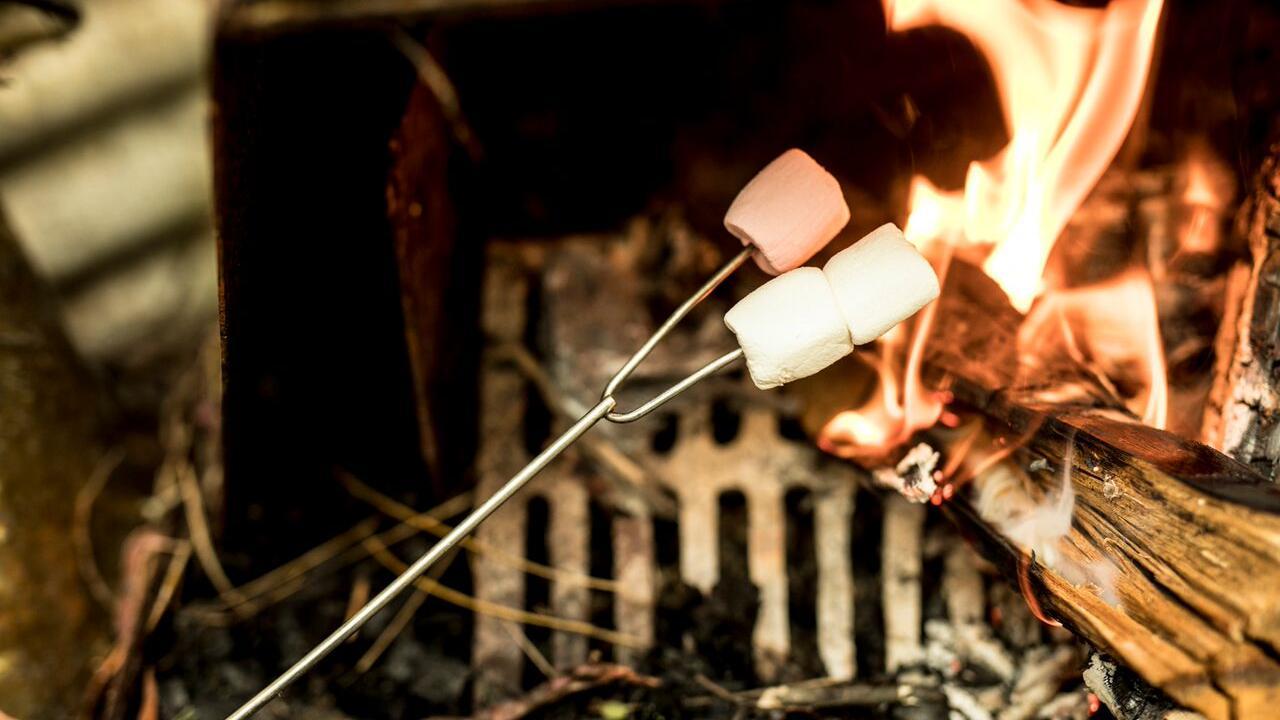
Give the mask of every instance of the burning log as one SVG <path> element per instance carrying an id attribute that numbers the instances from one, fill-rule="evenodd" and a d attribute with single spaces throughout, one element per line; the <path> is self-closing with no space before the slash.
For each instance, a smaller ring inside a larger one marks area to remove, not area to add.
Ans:
<path id="1" fill-rule="evenodd" d="M 1260 171 L 1252 194 L 1240 211 L 1236 231 L 1248 243 L 1252 260 L 1239 263 L 1230 273 L 1226 313 L 1217 338 L 1218 364 L 1202 431 L 1202 439 L 1275 480 L 1280 463 L 1280 386 L 1274 379 L 1275 360 L 1280 353 L 1280 335 L 1277 331 L 1277 313 L 1280 309 L 1280 146 L 1275 146 Z"/>
<path id="2" fill-rule="evenodd" d="M 1038 377 L 1036 387 L 1018 376 L 1015 336 L 1020 318 L 989 279 L 970 266 L 957 262 L 952 265 L 923 363 L 925 384 L 951 392 L 958 407 L 977 411 L 989 432 L 1018 448 L 1008 456 L 1027 463 L 1013 468 L 1044 488 L 1063 485 L 1056 499 L 1066 499 L 1060 561 L 1010 538 L 1008 524 L 971 493 L 958 493 L 943 509 L 1012 580 L 1016 578 L 1037 614 L 1057 621 L 1129 667 L 1178 702 L 1213 718 L 1262 717 L 1280 700 L 1280 602 L 1280 489 L 1247 467 L 1207 447 L 1143 425 L 1121 414 L 1102 392 L 1073 393 L 1089 401 L 1069 405 L 1045 401 L 1051 383 Z"/>

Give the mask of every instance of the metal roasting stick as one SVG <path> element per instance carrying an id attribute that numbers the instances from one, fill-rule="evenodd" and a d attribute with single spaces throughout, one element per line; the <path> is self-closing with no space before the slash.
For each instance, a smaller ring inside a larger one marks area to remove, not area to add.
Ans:
<path id="1" fill-rule="evenodd" d="M 607 384 L 598 403 L 587 412 L 496 492 L 476 508 L 453 529 L 359 610 L 299 660 L 229 716 L 227 720 L 247 720 L 345 641 L 410 586 L 436 562 L 444 556 L 580 437 L 603 419 L 618 423 L 630 423 L 643 417 L 697 383 L 735 362 L 744 355 L 740 348 L 721 356 L 630 412 L 614 412 L 617 404 L 615 394 L 626 380 L 667 334 L 719 285 L 751 256 L 753 248 L 748 246 L 716 272 L 699 290 L 682 304 L 628 360 Z"/>
<path id="2" fill-rule="evenodd" d="M 607 384 L 602 394 L 602 398 L 612 397 L 626 380 L 667 334 L 687 316 L 692 309 L 751 257 L 753 247 L 747 246 L 705 282 L 703 286 L 676 309 L 672 314 L 626 362 Z M 627 413 L 609 413 L 606 419 L 616 423 L 629 423 L 641 418 L 697 382 L 741 357 L 742 351 L 738 349 L 719 358 L 634 411 Z"/>

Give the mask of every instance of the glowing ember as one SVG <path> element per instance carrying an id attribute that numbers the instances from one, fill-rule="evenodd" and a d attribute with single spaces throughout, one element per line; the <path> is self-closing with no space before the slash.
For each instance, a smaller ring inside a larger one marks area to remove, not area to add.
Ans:
<path id="1" fill-rule="evenodd" d="M 1192 147 L 1185 164 L 1185 183 L 1181 198 L 1186 208 L 1187 216 L 1179 233 L 1180 252 L 1208 254 L 1218 251 L 1221 240 L 1219 220 L 1232 194 L 1230 173 L 1207 148 L 1197 145 Z"/>

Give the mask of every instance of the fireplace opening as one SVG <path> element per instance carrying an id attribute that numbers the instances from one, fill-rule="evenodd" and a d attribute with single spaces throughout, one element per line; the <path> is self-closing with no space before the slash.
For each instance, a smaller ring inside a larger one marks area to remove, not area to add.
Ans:
<path id="1" fill-rule="evenodd" d="M 757 170 L 787 148 L 802 147 L 838 180 L 853 219 L 812 263 L 817 265 L 885 223 L 896 223 L 941 279 L 941 296 L 909 320 L 821 373 L 765 393 L 740 366 L 713 376 L 638 423 L 597 427 L 264 713 L 302 717 L 622 717 L 1166 718 L 1179 709 L 1213 719 L 1263 717 L 1280 697 L 1280 399 L 1275 370 L 1280 232 L 1276 8 L 1235 0 L 1211 7 L 1180 0 L 830 0 L 822 2 L 388 2 L 348 8 L 315 0 L 228 2 L 218 24 L 214 63 L 224 391 L 185 399 L 184 422 L 212 403 L 222 412 L 222 485 L 205 498 L 229 589 L 210 583 L 196 563 L 118 691 L 136 711 L 152 676 L 161 717 L 223 716 L 289 666 L 516 473 L 599 397 L 611 374 L 741 244 L 723 229 L 724 210 Z M 628 408 L 737 346 L 723 314 L 769 278 L 749 263 L 701 303 L 637 370 L 618 400 Z"/>

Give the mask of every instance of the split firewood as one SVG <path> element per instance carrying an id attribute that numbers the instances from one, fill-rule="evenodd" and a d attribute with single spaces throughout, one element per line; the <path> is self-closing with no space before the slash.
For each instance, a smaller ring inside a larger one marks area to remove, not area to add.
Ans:
<path id="1" fill-rule="evenodd" d="M 1092 405 L 1063 405 L 1045 399 L 1062 395 L 1030 378 L 1019 378 L 1012 340 L 1020 319 L 990 280 L 969 265 L 953 263 L 924 361 L 924 382 L 934 388 L 946 387 L 955 399 L 954 409 L 974 411 L 991 433 L 1018 449 L 1007 457 L 1005 468 L 1037 497 L 1061 499 L 1069 515 L 1053 548 L 1076 567 L 1098 572 L 1074 573 L 1009 537 L 1009 519 L 986 513 L 964 492 L 943 505 L 945 513 L 1019 586 L 1041 616 L 1058 622 L 1129 667 L 1178 702 L 1211 718 L 1264 717 L 1280 700 L 1280 607 L 1274 596 L 1280 584 L 1280 489 L 1248 468 L 1214 450 L 1143 425 L 1105 402 L 1101 394 L 1075 393 L 1072 397 L 1092 398 Z"/>
<path id="2" fill-rule="evenodd" d="M 1200 439 L 1252 467 L 1274 481 L 1280 468 L 1280 385 L 1275 378 L 1276 363 L 1280 360 L 1280 335 L 1277 331 L 1277 314 L 1280 310 L 1280 145 L 1276 145 L 1260 171 L 1252 193 L 1239 212 L 1235 233 L 1248 243 L 1251 260 L 1239 263 L 1229 274 L 1225 312 L 1216 342 L 1217 362 Z"/>

